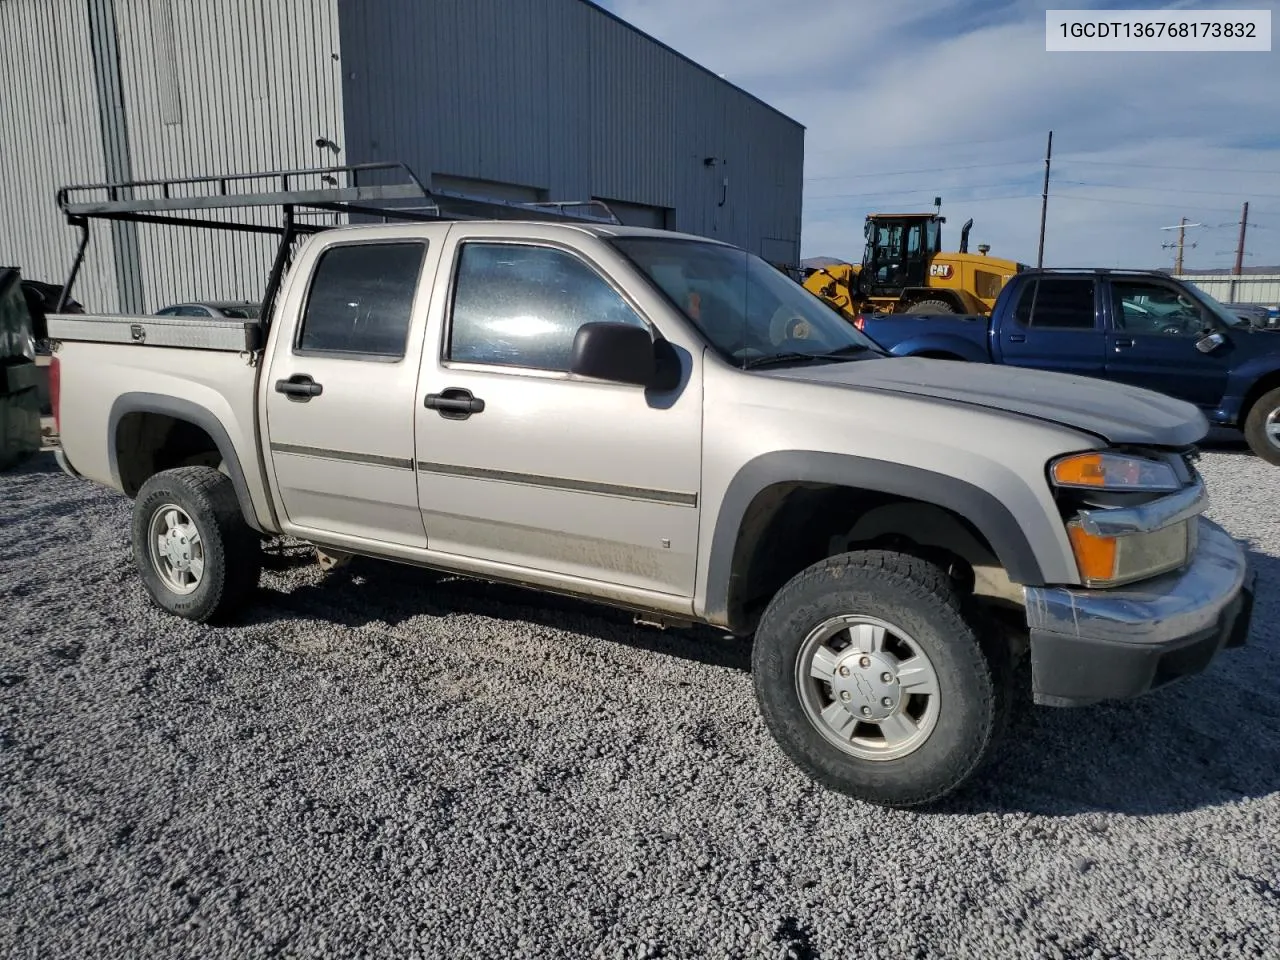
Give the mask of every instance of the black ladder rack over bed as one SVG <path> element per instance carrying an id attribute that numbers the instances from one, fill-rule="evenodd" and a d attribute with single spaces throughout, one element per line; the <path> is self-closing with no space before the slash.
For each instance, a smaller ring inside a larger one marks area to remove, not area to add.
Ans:
<path id="1" fill-rule="evenodd" d="M 82 263 L 89 240 L 89 220 L 137 222 L 275 235 L 280 241 L 260 309 L 261 322 L 265 330 L 296 237 L 332 229 L 333 225 L 298 222 L 297 215 L 303 211 L 354 214 L 392 222 L 428 222 L 487 219 L 620 224 L 613 212 L 601 200 L 516 203 L 428 189 L 405 163 L 388 162 L 116 183 L 70 185 L 58 189 L 56 201 L 68 222 L 82 231 L 75 258 L 56 310 L 62 313 Z M 178 213 L 229 211 L 251 208 L 278 208 L 283 212 L 279 226 L 220 217 L 182 216 Z M 401 182 L 387 182 L 391 175 L 399 173 Z"/>

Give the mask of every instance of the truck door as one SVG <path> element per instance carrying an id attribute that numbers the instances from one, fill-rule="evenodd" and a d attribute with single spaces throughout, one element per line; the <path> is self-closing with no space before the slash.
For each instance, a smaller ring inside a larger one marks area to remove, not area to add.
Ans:
<path id="1" fill-rule="evenodd" d="M 1089 275 L 1046 276 L 1028 278 L 1009 312 L 1001 314 L 996 334 L 1000 356 L 1003 364 L 1100 377 L 1104 374 L 1105 336 L 1102 324 L 1097 279 Z"/>
<path id="2" fill-rule="evenodd" d="M 423 341 L 430 286 L 419 295 L 422 279 L 433 276 L 448 225 L 436 224 L 371 229 L 357 237 L 316 237 L 301 251 L 278 315 L 299 318 L 294 331 L 278 330 L 262 379 L 262 402 L 274 493 L 283 511 L 281 522 L 287 532 L 305 539 L 322 539 L 325 533 L 405 546 L 425 547 L 426 539 L 418 506 L 414 464 L 414 396 Z"/>
<path id="3" fill-rule="evenodd" d="M 1208 324 L 1202 307 L 1183 294 L 1172 284 L 1145 279 L 1110 281 L 1108 346 L 1106 368 L 1109 379 L 1155 390 L 1212 410 L 1218 406 L 1226 389 L 1233 356 L 1231 349 L 1220 349 L 1208 354 L 1201 353 L 1194 347 Z"/>
<path id="4" fill-rule="evenodd" d="M 468 239 L 451 242 L 444 255 L 453 276 L 440 275 L 436 286 L 453 291 L 451 303 L 441 305 L 441 335 L 432 334 L 416 397 L 419 494 L 430 550 L 520 568 L 526 568 L 681 597 L 692 597 L 697 550 L 701 444 L 701 359 L 694 355 L 690 377 L 682 388 L 660 397 L 639 387 L 574 378 L 567 373 L 572 343 L 581 323 L 610 320 L 648 327 L 648 320 L 581 248 L 522 238 L 515 226 L 471 226 Z"/>

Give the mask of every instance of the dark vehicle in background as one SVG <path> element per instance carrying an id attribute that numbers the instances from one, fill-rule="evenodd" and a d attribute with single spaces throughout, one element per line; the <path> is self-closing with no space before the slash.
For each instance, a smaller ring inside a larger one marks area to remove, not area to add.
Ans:
<path id="1" fill-rule="evenodd" d="M 1274 328 L 1255 325 L 1192 285 L 1154 271 L 1045 270 L 1019 272 L 1004 287 L 989 318 L 978 315 L 861 315 L 854 324 L 895 356 L 921 356 L 1022 367 L 1081 375 L 1147 388 L 1196 404 L 1213 425 L 1242 431 L 1252 451 L 1270 463 L 1280 465 L 1280 338 Z"/>
<path id="2" fill-rule="evenodd" d="M 221 319 L 226 318 L 246 320 L 255 320 L 259 318 L 260 304 L 248 301 L 211 301 L 193 301 L 169 305 L 157 312 L 157 316 L 175 316 L 208 319 Z"/>

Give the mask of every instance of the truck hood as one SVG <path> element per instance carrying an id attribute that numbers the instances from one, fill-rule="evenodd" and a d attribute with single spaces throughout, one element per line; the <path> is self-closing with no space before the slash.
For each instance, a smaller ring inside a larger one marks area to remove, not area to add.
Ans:
<path id="1" fill-rule="evenodd" d="M 1209 422 L 1195 405 L 1148 390 L 1088 377 L 998 365 L 911 357 L 876 359 L 760 371 L 768 376 L 844 388 L 908 395 L 1008 412 L 1090 433 L 1110 443 L 1177 447 L 1197 443 L 1208 433 Z"/>

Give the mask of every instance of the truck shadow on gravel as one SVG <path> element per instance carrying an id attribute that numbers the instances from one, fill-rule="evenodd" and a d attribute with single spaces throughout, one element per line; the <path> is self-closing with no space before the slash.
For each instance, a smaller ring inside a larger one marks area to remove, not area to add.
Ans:
<path id="1" fill-rule="evenodd" d="M 354 629 L 378 622 L 394 627 L 413 619 L 472 615 L 515 622 L 527 627 L 570 632 L 611 643 L 622 643 L 638 650 L 744 672 L 750 671 L 750 643 L 701 626 L 664 628 L 636 623 L 630 613 L 580 600 L 518 587 L 443 575 L 395 563 L 356 557 L 349 563 L 285 594 L 265 586 L 244 624 L 266 623 L 293 616 L 316 617 Z M 315 554 L 309 548 L 290 546 L 283 548 L 272 545 L 266 567 L 277 571 L 315 564 Z"/>
<path id="2" fill-rule="evenodd" d="M 1280 791 L 1280 673 L 1272 666 L 1280 648 L 1280 633 L 1267 614 L 1280 600 L 1280 559 L 1251 550 L 1249 558 L 1259 572 L 1259 592 L 1249 645 L 1220 653 L 1206 671 L 1130 702 L 1082 708 L 1038 708 L 1030 700 L 1030 677 L 1025 667 L 1019 680 L 1006 741 L 987 771 L 969 786 L 926 812 L 930 815 L 969 815 L 977 813 L 1028 813 L 1050 817 L 1106 812 L 1142 816 L 1176 813 L 1265 797 Z M 527 628 L 566 631 L 647 652 L 746 673 L 750 668 L 751 644 L 704 628 L 659 629 L 635 624 L 629 613 L 515 587 L 440 576 L 391 563 L 357 560 L 287 594 L 265 588 L 252 619 L 265 623 L 295 616 L 316 617 L 353 628 L 379 623 L 395 626 L 418 617 L 476 616 L 518 622 Z"/>

